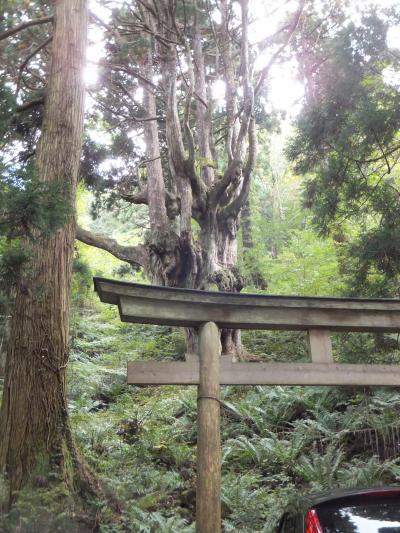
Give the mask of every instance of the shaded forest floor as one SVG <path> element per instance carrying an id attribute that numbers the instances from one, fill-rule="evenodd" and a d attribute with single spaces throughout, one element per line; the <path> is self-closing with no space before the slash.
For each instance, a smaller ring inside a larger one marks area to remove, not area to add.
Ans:
<path id="1" fill-rule="evenodd" d="M 90 508 L 95 509 L 97 530 L 104 532 L 194 532 L 196 425 L 196 387 L 135 387 L 126 385 L 126 361 L 134 359 L 172 359 L 183 356 L 184 340 L 181 331 L 173 328 L 125 324 L 121 323 L 114 308 L 89 302 L 75 311 L 73 319 L 71 361 L 69 375 L 69 407 L 76 440 L 86 459 L 106 487 L 106 494 L 116 501 L 120 511 L 118 521 L 104 501 L 90 502 Z M 277 517 L 288 500 L 300 492 L 317 491 L 331 488 L 387 484 L 400 482 L 400 462 L 397 458 L 400 444 L 400 393 L 393 389 L 375 389 L 299 387 L 222 387 L 223 480 L 222 493 L 224 531 L 247 532 L 272 532 Z M 25 491 L 10 515 L 0 518 L 0 531 L 54 532 L 59 531 L 90 531 L 93 517 L 71 500 L 60 488 L 35 487 Z M 306 360 L 306 338 L 302 333 L 243 332 L 246 349 L 264 360 Z M 334 340 L 334 346 L 341 359 L 349 362 L 373 353 L 371 361 L 398 361 L 400 353 L 397 349 L 385 353 L 376 351 L 376 340 L 368 335 L 343 335 Z M 388 343 L 396 347 L 395 339 L 391 337 Z"/>

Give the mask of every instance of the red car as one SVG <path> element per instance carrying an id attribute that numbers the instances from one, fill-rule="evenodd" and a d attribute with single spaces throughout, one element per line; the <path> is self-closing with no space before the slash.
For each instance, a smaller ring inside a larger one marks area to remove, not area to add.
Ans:
<path id="1" fill-rule="evenodd" d="M 400 533 L 400 487 L 387 487 L 383 488 L 350 490 L 340 490 L 322 494 L 308 496 L 289 506 L 279 522 L 277 533 Z"/>

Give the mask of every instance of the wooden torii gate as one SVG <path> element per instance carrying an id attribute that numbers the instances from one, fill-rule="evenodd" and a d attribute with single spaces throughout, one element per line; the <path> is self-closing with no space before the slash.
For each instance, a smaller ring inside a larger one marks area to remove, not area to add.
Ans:
<path id="1" fill-rule="evenodd" d="M 338 364 L 333 361 L 330 333 L 334 331 L 389 332 L 400 331 L 400 299 L 371 299 L 271 296 L 200 291 L 135 284 L 94 277 L 95 288 L 102 302 L 118 305 L 121 321 L 199 328 L 199 354 L 186 354 L 186 361 L 160 362 L 128 362 L 128 384 L 157 385 L 169 384 L 184 385 L 198 385 L 198 411 L 196 529 L 198 533 L 217 533 L 221 531 L 220 490 L 221 480 L 220 425 L 220 410 L 219 397 L 220 385 L 339 385 L 400 386 L 400 365 Z M 273 363 L 235 362 L 229 357 L 221 354 L 219 328 L 302 330 L 308 331 L 311 359 L 310 363 Z"/>

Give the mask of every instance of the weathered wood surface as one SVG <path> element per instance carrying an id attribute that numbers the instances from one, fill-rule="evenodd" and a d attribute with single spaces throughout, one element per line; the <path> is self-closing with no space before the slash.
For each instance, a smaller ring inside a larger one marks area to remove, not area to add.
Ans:
<path id="1" fill-rule="evenodd" d="M 171 362 L 149 361 L 138 361 L 128 362 L 128 376 L 127 380 L 128 384 L 134 384 L 163 385 L 167 384 L 184 385 L 198 385 L 199 381 L 199 362 L 191 360 L 187 362 L 175 361 Z"/>
<path id="2" fill-rule="evenodd" d="M 220 383 L 219 375 L 220 367 L 219 363 L 220 357 L 220 339 L 219 330 L 215 323 L 210 322 L 203 325 L 200 330 L 199 349 L 200 367 L 198 393 L 198 414 L 197 461 L 196 532 L 198 533 L 219 533 L 221 529 L 221 504 L 220 500 L 221 482 L 221 456 L 220 433 L 220 405 L 219 401 Z"/>
<path id="3" fill-rule="evenodd" d="M 346 309 L 350 307 L 357 309 L 393 309 L 400 310 L 400 299 L 378 298 L 347 298 L 295 296 L 279 295 L 269 295 L 238 293 L 230 293 L 218 291 L 201 291 L 192 289 L 174 288 L 133 283 L 94 277 L 95 291 L 109 303 L 117 304 L 119 296 L 129 296 L 143 298 L 151 298 L 174 301 L 184 301 L 196 303 L 212 303 L 216 304 L 227 303 L 235 305 L 246 304 L 263 306 L 267 303 L 279 307 L 283 305 L 287 306 L 320 307 L 321 302 L 325 308 L 329 307 Z"/>
<path id="4" fill-rule="evenodd" d="M 312 362 L 319 363 L 333 363 L 332 342 L 331 344 L 330 332 L 325 330 L 311 329 L 308 331 L 309 345 L 309 349 Z"/>
<path id="5" fill-rule="evenodd" d="M 392 365 L 348 364 L 324 363 L 234 363 L 227 357 L 220 357 L 220 385 L 327 385 L 400 386 L 400 365 Z M 199 381 L 199 363 L 194 361 L 184 362 L 128 362 L 128 383 L 142 385 L 163 385 L 167 384 L 184 385 L 197 385 Z"/>
<path id="6" fill-rule="evenodd" d="M 118 305 L 122 321 L 131 322 L 195 327 L 210 321 L 215 322 L 220 327 L 252 329 L 280 329 L 295 330 L 322 329 L 342 331 L 400 331 L 400 300 L 382 299 L 326 298 L 253 295 L 175 289 L 142 285 L 95 278 L 95 288 L 100 297 L 101 301 Z"/>

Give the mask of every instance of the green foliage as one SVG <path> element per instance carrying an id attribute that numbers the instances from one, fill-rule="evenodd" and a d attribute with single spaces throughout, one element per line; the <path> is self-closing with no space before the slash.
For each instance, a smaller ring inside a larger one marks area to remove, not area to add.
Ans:
<path id="1" fill-rule="evenodd" d="M 296 294 L 313 296 L 317 295 L 330 296 L 341 294 L 344 290 L 343 283 L 338 274 L 339 267 L 337 257 L 337 247 L 331 239 L 318 239 L 311 229 L 293 230 L 289 241 L 276 258 L 265 255 L 261 261 L 262 269 L 269 282 L 269 292 L 276 294 L 292 294 L 295 290 Z"/>
<path id="2" fill-rule="evenodd" d="M 68 216 L 72 215 L 72 210 L 68 201 L 69 195 L 69 185 L 63 181 L 55 179 L 49 182 L 44 182 L 38 178 L 33 168 L 29 167 L 15 171 L 8 170 L 4 172 L 0 184 L 0 207 L 2 214 L 0 221 L 0 233 L 11 239 L 22 237 L 46 237 L 64 224 Z"/>
<path id="3" fill-rule="evenodd" d="M 292 172 L 284 156 L 283 149 L 284 138 L 280 134 L 271 143 L 259 159 L 251 194 L 251 211 L 252 247 L 246 248 L 243 244 L 239 255 L 240 267 L 247 281 L 247 285 L 244 290 L 250 292 L 265 291 L 266 286 L 269 294 L 288 294 L 334 296 L 344 293 L 345 283 L 341 268 L 342 244 L 338 235 L 321 237 L 316 235 L 310 215 L 301 205 L 302 186 L 301 179 Z M 260 142 L 267 143 L 265 136 L 260 135 Z"/>
<path id="4" fill-rule="evenodd" d="M 59 180 L 44 182 L 38 178 L 32 166 L 28 165 L 27 167 L 18 169 L 3 169 L 0 181 L 0 240 L 0 286 L 3 291 L 3 300 L 6 300 L 12 286 L 19 277 L 23 269 L 29 268 L 29 244 L 38 239 L 45 239 L 65 223 L 68 217 L 72 215 L 69 199 L 69 187 L 63 182 Z"/>
<path id="5" fill-rule="evenodd" d="M 0 272 L 1 286 L 4 291 L 8 292 L 9 287 L 13 285 L 20 275 L 22 267 L 25 265 L 29 257 L 18 240 L 5 245 L 1 251 L 0 260 Z"/>
<path id="6" fill-rule="evenodd" d="M 312 453 L 305 456 L 301 456 L 298 462 L 295 466 L 295 471 L 310 487 L 314 491 L 320 491 L 330 489 L 336 486 L 337 474 L 340 467 L 344 460 L 344 455 L 342 451 L 333 446 L 329 447 L 324 455 L 317 453 Z"/>
<path id="7" fill-rule="evenodd" d="M 246 349 L 251 354 L 257 356 L 260 360 L 271 361 L 299 361 L 308 359 L 308 342 L 306 334 L 302 332 L 272 331 L 242 331 L 242 339 Z"/>
<path id="8" fill-rule="evenodd" d="M 73 265 L 72 292 L 73 307 L 76 309 L 84 306 L 92 296 L 93 274 L 87 262 L 80 256 L 79 251 L 75 255 Z"/>
<path id="9" fill-rule="evenodd" d="M 313 24 L 320 22 L 319 30 L 298 43 L 298 57 L 306 85 L 306 103 L 298 119 L 296 132 L 288 146 L 288 156 L 295 164 L 295 170 L 307 177 L 304 190 L 304 204 L 313 210 L 315 224 L 322 234 L 339 234 L 342 244 L 342 268 L 347 280 L 347 292 L 360 295 L 387 296 L 397 295 L 400 270 L 400 244 L 397 221 L 399 216 L 398 127 L 400 108 L 400 94 L 395 83 L 388 82 L 387 71 L 398 68 L 398 57 L 388 49 L 386 38 L 389 23 L 396 23 L 399 14 L 393 11 L 389 17 L 372 10 L 364 14 L 358 23 L 338 24 L 328 31 L 324 20 L 315 19 Z"/>

